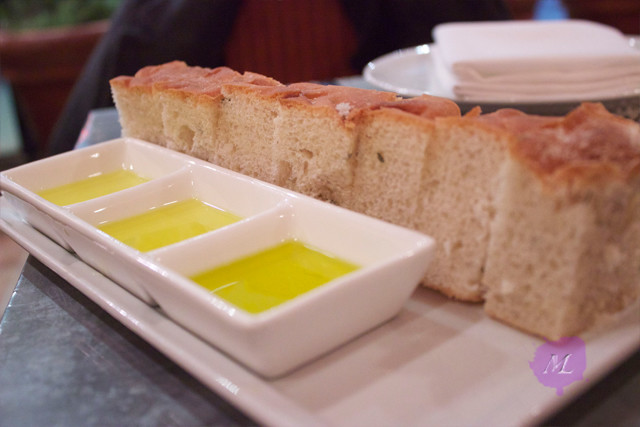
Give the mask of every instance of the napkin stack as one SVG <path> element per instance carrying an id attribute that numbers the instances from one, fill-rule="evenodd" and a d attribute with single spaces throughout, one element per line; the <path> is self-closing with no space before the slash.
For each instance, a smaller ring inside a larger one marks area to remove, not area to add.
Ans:
<path id="1" fill-rule="evenodd" d="M 559 21 L 507 21 L 493 22 L 447 23 L 436 26 L 433 31 L 434 45 L 432 55 L 438 79 L 456 98 L 470 100 L 528 101 L 533 100 L 596 100 L 612 97 L 640 94 L 640 50 L 631 46 L 628 38 L 616 29 L 594 22 L 578 20 Z"/>

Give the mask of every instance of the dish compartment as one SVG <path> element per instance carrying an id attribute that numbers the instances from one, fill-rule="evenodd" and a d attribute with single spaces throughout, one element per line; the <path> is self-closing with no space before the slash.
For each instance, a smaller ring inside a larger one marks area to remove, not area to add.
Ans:
<path id="1" fill-rule="evenodd" d="M 153 260 L 144 271 L 148 292 L 169 317 L 265 377 L 280 376 L 393 317 L 408 299 L 427 269 L 433 250 L 433 241 L 427 236 L 311 199 L 291 194 L 276 210 L 247 221 L 242 227 L 228 228 L 193 241 L 181 243 L 149 253 Z M 257 314 L 250 314 L 212 293 L 194 281 L 190 277 L 273 247 L 285 241 L 298 241 L 320 251 L 357 265 L 358 269 Z"/>
<path id="2" fill-rule="evenodd" d="M 167 175 L 183 167 L 188 163 L 187 157 L 165 150 L 160 147 L 130 139 L 117 139 L 89 147 L 68 152 L 36 161 L 20 166 L 2 173 L 4 178 L 33 194 L 37 194 L 44 190 L 79 181 L 98 175 L 121 170 L 129 170 L 146 179 L 150 180 Z M 7 188 L 9 191 L 14 188 Z"/>

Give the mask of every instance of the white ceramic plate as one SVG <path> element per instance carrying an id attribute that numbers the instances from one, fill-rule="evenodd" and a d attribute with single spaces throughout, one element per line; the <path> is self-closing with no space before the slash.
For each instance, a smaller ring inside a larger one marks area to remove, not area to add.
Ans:
<path id="1" fill-rule="evenodd" d="M 563 396 L 539 383 L 528 365 L 542 341 L 487 318 L 479 305 L 457 303 L 426 289 L 418 289 L 396 318 L 278 380 L 266 380 L 257 376 L 179 326 L 90 267 L 21 220 L 6 202 L 0 198 L 0 228 L 36 257 L 125 325 L 224 398 L 263 425 L 292 426 L 334 425 L 339 426 L 372 425 L 526 425 L 538 423 L 593 385 L 640 346 L 640 308 L 633 306 L 606 328 L 583 337 L 586 342 L 587 364 L 583 380 L 568 385 Z"/>
<path id="2" fill-rule="evenodd" d="M 565 114 L 583 101 L 601 101 L 611 111 L 636 120 L 640 117 L 640 87 L 637 93 L 613 93 L 605 99 L 565 99 L 552 102 L 548 101 L 514 102 L 503 99 L 489 99 L 470 102 L 457 98 L 451 91 L 439 82 L 434 71 L 433 58 L 431 54 L 431 45 L 421 45 L 388 53 L 368 63 L 363 70 L 363 77 L 370 84 L 379 89 L 398 93 L 399 95 L 411 97 L 426 94 L 448 98 L 458 103 L 464 112 L 477 105 L 482 107 L 484 112 L 489 112 L 499 108 L 516 108 L 522 111 L 533 114 L 560 115 Z M 630 44 L 640 50 L 640 37 L 631 37 Z"/>

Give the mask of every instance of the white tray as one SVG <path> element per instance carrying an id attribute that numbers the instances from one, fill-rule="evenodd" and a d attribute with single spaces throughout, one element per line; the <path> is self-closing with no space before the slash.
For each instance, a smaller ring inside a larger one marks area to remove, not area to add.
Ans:
<path id="1" fill-rule="evenodd" d="M 258 377 L 202 341 L 91 268 L 18 218 L 4 200 L 0 199 L 0 228 L 37 258 L 122 323 L 235 406 L 263 425 L 345 425 L 519 425 L 540 422 L 584 391 L 640 347 L 640 310 L 635 305 L 604 329 L 582 336 L 586 343 L 587 365 L 583 380 L 569 385 L 562 396 L 538 382 L 528 365 L 542 341 L 487 318 L 479 306 L 454 302 L 426 289 L 419 289 L 396 318 L 315 361 L 280 379 L 271 381 Z"/>

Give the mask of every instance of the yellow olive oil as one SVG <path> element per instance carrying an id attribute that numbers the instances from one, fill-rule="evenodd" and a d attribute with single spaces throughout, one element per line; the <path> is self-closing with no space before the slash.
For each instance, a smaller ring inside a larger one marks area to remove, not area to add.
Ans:
<path id="1" fill-rule="evenodd" d="M 122 169 L 112 172 L 100 174 L 81 180 L 41 191 L 36 193 L 45 199 L 57 205 L 62 206 L 73 204 L 109 194 L 149 181 L 129 170 Z"/>
<path id="2" fill-rule="evenodd" d="M 308 291 L 359 268 L 351 263 L 314 249 L 298 241 L 289 240 L 271 248 L 237 260 L 233 262 L 193 276 L 191 279 L 211 292 L 238 307 L 250 313 L 259 313 L 296 297 Z"/>
<path id="3" fill-rule="evenodd" d="M 136 249 L 145 252 L 184 240 L 231 224 L 240 220 L 240 217 L 194 198 L 165 205 L 131 217 L 102 224 L 98 228 L 118 240 Z"/>

